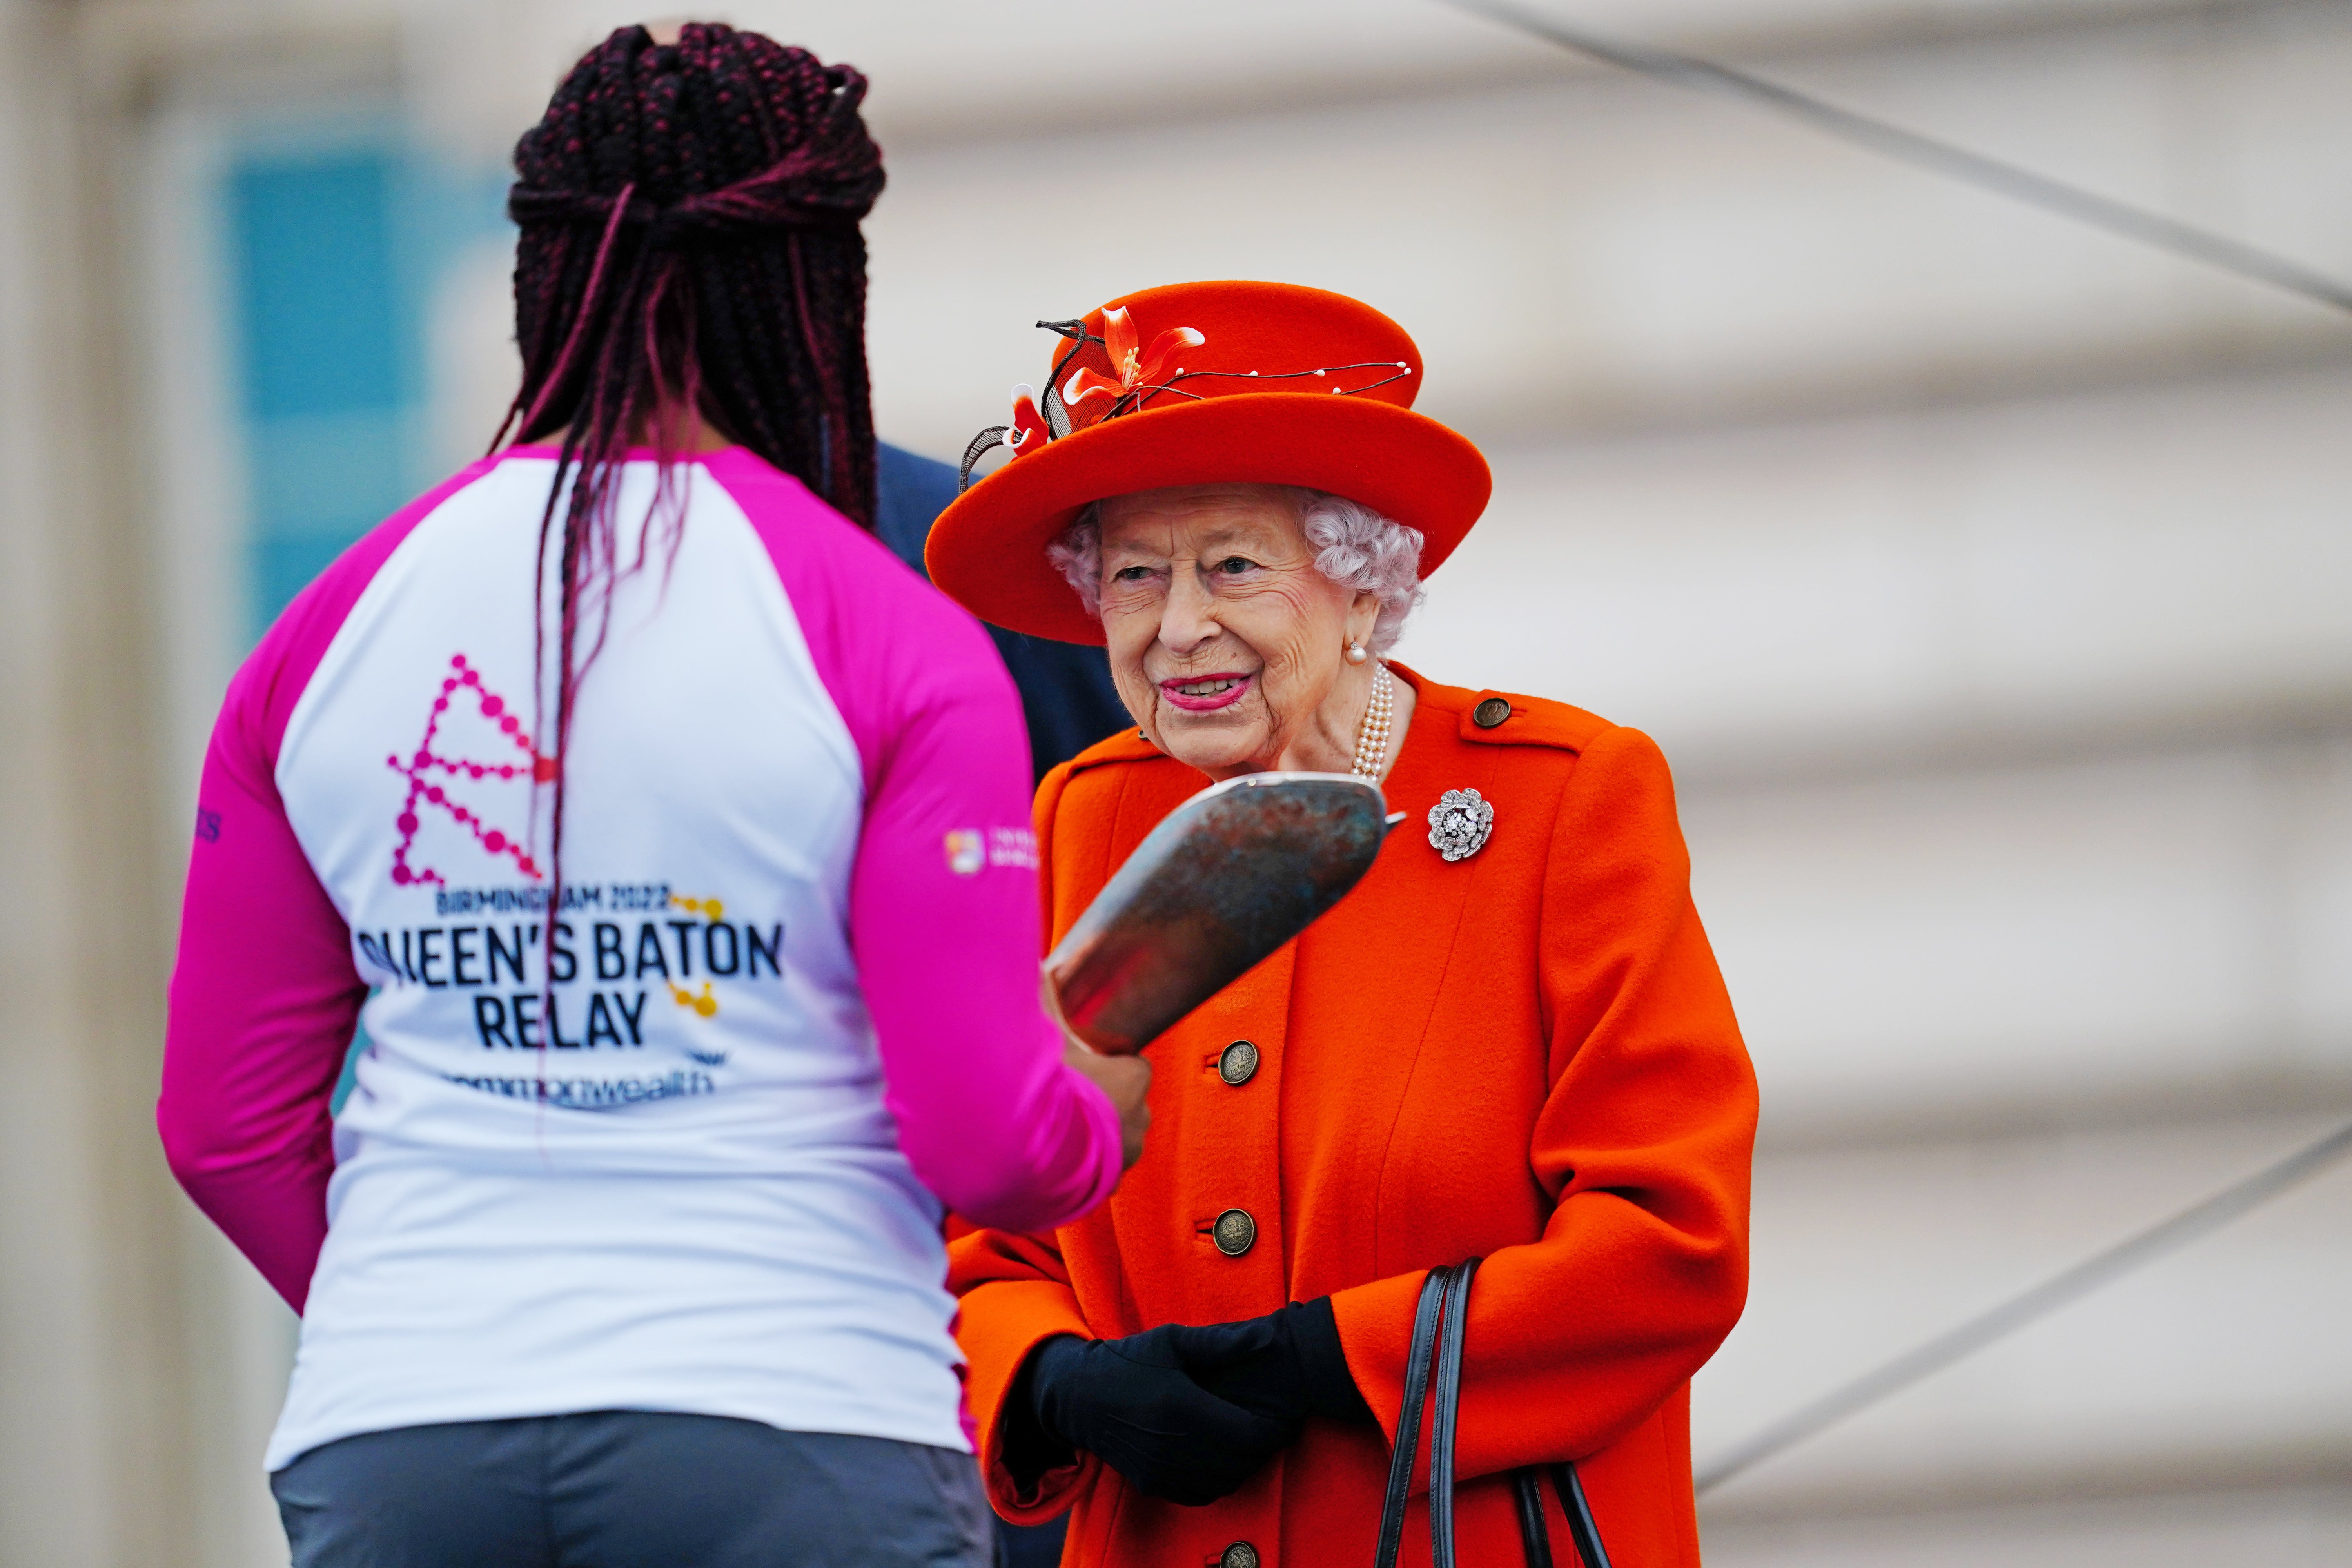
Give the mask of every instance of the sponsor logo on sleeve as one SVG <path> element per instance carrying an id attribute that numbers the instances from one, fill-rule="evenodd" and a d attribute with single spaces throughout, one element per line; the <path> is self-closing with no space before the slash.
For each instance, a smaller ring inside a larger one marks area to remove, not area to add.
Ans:
<path id="1" fill-rule="evenodd" d="M 989 868 L 1011 868 L 1035 871 L 1039 864 L 1035 837 L 1029 828 L 1019 826 L 1001 826 L 985 829 L 962 828 L 948 831 L 942 843 L 949 870 L 957 876 L 973 876 Z"/>
<path id="2" fill-rule="evenodd" d="M 948 869 L 956 876 L 970 876 L 978 874 L 988 863 L 987 841 L 977 829 L 951 829 L 944 836 L 943 847 Z"/>

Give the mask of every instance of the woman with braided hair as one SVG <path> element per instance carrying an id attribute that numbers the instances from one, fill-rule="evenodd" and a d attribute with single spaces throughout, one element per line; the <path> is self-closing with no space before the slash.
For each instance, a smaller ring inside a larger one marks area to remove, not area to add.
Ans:
<path id="1" fill-rule="evenodd" d="M 721 26 L 688 26 L 668 38 L 625 27 L 582 59 L 517 151 L 517 439 L 410 504 L 354 546 L 293 602 L 233 681 L 205 760 L 158 1118 L 174 1173 L 304 1320 L 294 1376 L 266 1458 L 298 1565 L 980 1564 L 988 1553 L 988 1514 L 971 1457 L 940 1235 L 943 1211 L 1023 1230 L 1066 1223 L 1098 1206 L 1140 1149 L 1145 1067 L 1075 1050 L 1035 998 L 1035 861 L 1018 703 L 982 630 L 874 539 L 875 458 L 863 349 L 863 216 L 883 184 L 856 71 Z M 354 1090 L 330 1110 L 347 1042 L 365 1025 Z"/>

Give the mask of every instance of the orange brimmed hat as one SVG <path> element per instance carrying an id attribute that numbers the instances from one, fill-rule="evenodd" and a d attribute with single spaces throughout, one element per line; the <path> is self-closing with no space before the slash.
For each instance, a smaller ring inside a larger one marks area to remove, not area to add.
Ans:
<path id="1" fill-rule="evenodd" d="M 1166 487 L 1224 481 L 1297 485 L 1344 496 L 1421 531 L 1423 577 L 1444 562 L 1483 511 L 1492 486 L 1486 463 L 1468 439 L 1411 409 L 1423 370 L 1413 341 L 1386 315 L 1343 295 L 1281 283 L 1220 281 L 1165 286 L 1116 300 L 1076 321 L 1039 323 L 1061 335 L 1045 395 L 1015 387 L 1013 424 L 982 432 L 965 454 L 964 471 L 995 445 L 1011 447 L 1011 460 L 970 486 L 936 521 L 925 555 L 932 581 L 984 620 L 1013 630 L 1073 643 L 1102 644 L 1103 631 L 1045 553 L 1085 505 L 1108 497 Z"/>

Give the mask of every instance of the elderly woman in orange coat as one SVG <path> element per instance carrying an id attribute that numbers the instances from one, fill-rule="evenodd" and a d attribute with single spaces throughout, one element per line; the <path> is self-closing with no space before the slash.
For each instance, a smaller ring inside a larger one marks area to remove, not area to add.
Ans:
<path id="1" fill-rule="evenodd" d="M 1466 439 L 1409 409 L 1422 366 L 1402 329 L 1356 300 L 1285 285 L 1217 282 L 1149 289 L 1066 324 L 1043 406 L 1017 388 L 1012 458 L 946 511 L 929 546 L 933 579 L 986 620 L 1038 636 L 1103 644 L 1135 725 L 1050 773 L 1035 803 L 1048 942 L 1057 939 L 1159 819 L 1210 782 L 1273 769 L 1357 773 L 1408 815 L 1360 885 L 1322 921 L 1150 1045 L 1152 1143 L 1105 1208 L 1050 1236 L 972 1232 L 950 1249 L 984 1475 L 1004 1517 L 1034 1522 L 1075 1508 L 1066 1563 L 1271 1568 L 1371 1562 L 1418 1294 L 1428 1268 L 1479 1255 L 1460 1398 L 1458 1536 L 1465 1563 L 1517 1563 L 1522 1547 L 1509 1470 L 1573 1459 L 1617 1568 L 1697 1563 L 1687 1426 L 1688 1384 L 1742 1309 L 1755 1085 L 1717 965 L 1694 909 L 1666 763 L 1647 736 L 1558 701 L 1440 685 L 1385 658 L 1421 589 L 1486 505 L 1487 468 Z M 1405 1560 L 1427 1560 L 1426 1523 L 1416 1502 Z"/>

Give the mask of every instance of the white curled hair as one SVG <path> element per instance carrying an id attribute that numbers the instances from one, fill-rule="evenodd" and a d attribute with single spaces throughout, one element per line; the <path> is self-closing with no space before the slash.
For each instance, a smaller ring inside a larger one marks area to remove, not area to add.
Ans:
<path id="1" fill-rule="evenodd" d="M 1420 531 L 1346 497 L 1299 487 L 1277 486 L 1297 502 L 1303 535 L 1316 550 L 1315 565 L 1323 575 L 1345 590 L 1375 593 L 1381 605 L 1370 644 L 1372 653 L 1384 657 L 1402 636 L 1410 616 L 1426 596 L 1417 573 L 1423 539 Z M 1102 502 L 1098 500 L 1084 508 L 1066 531 L 1046 547 L 1047 558 L 1076 592 L 1089 616 L 1100 615 L 1101 566 L 1099 518 Z"/>

